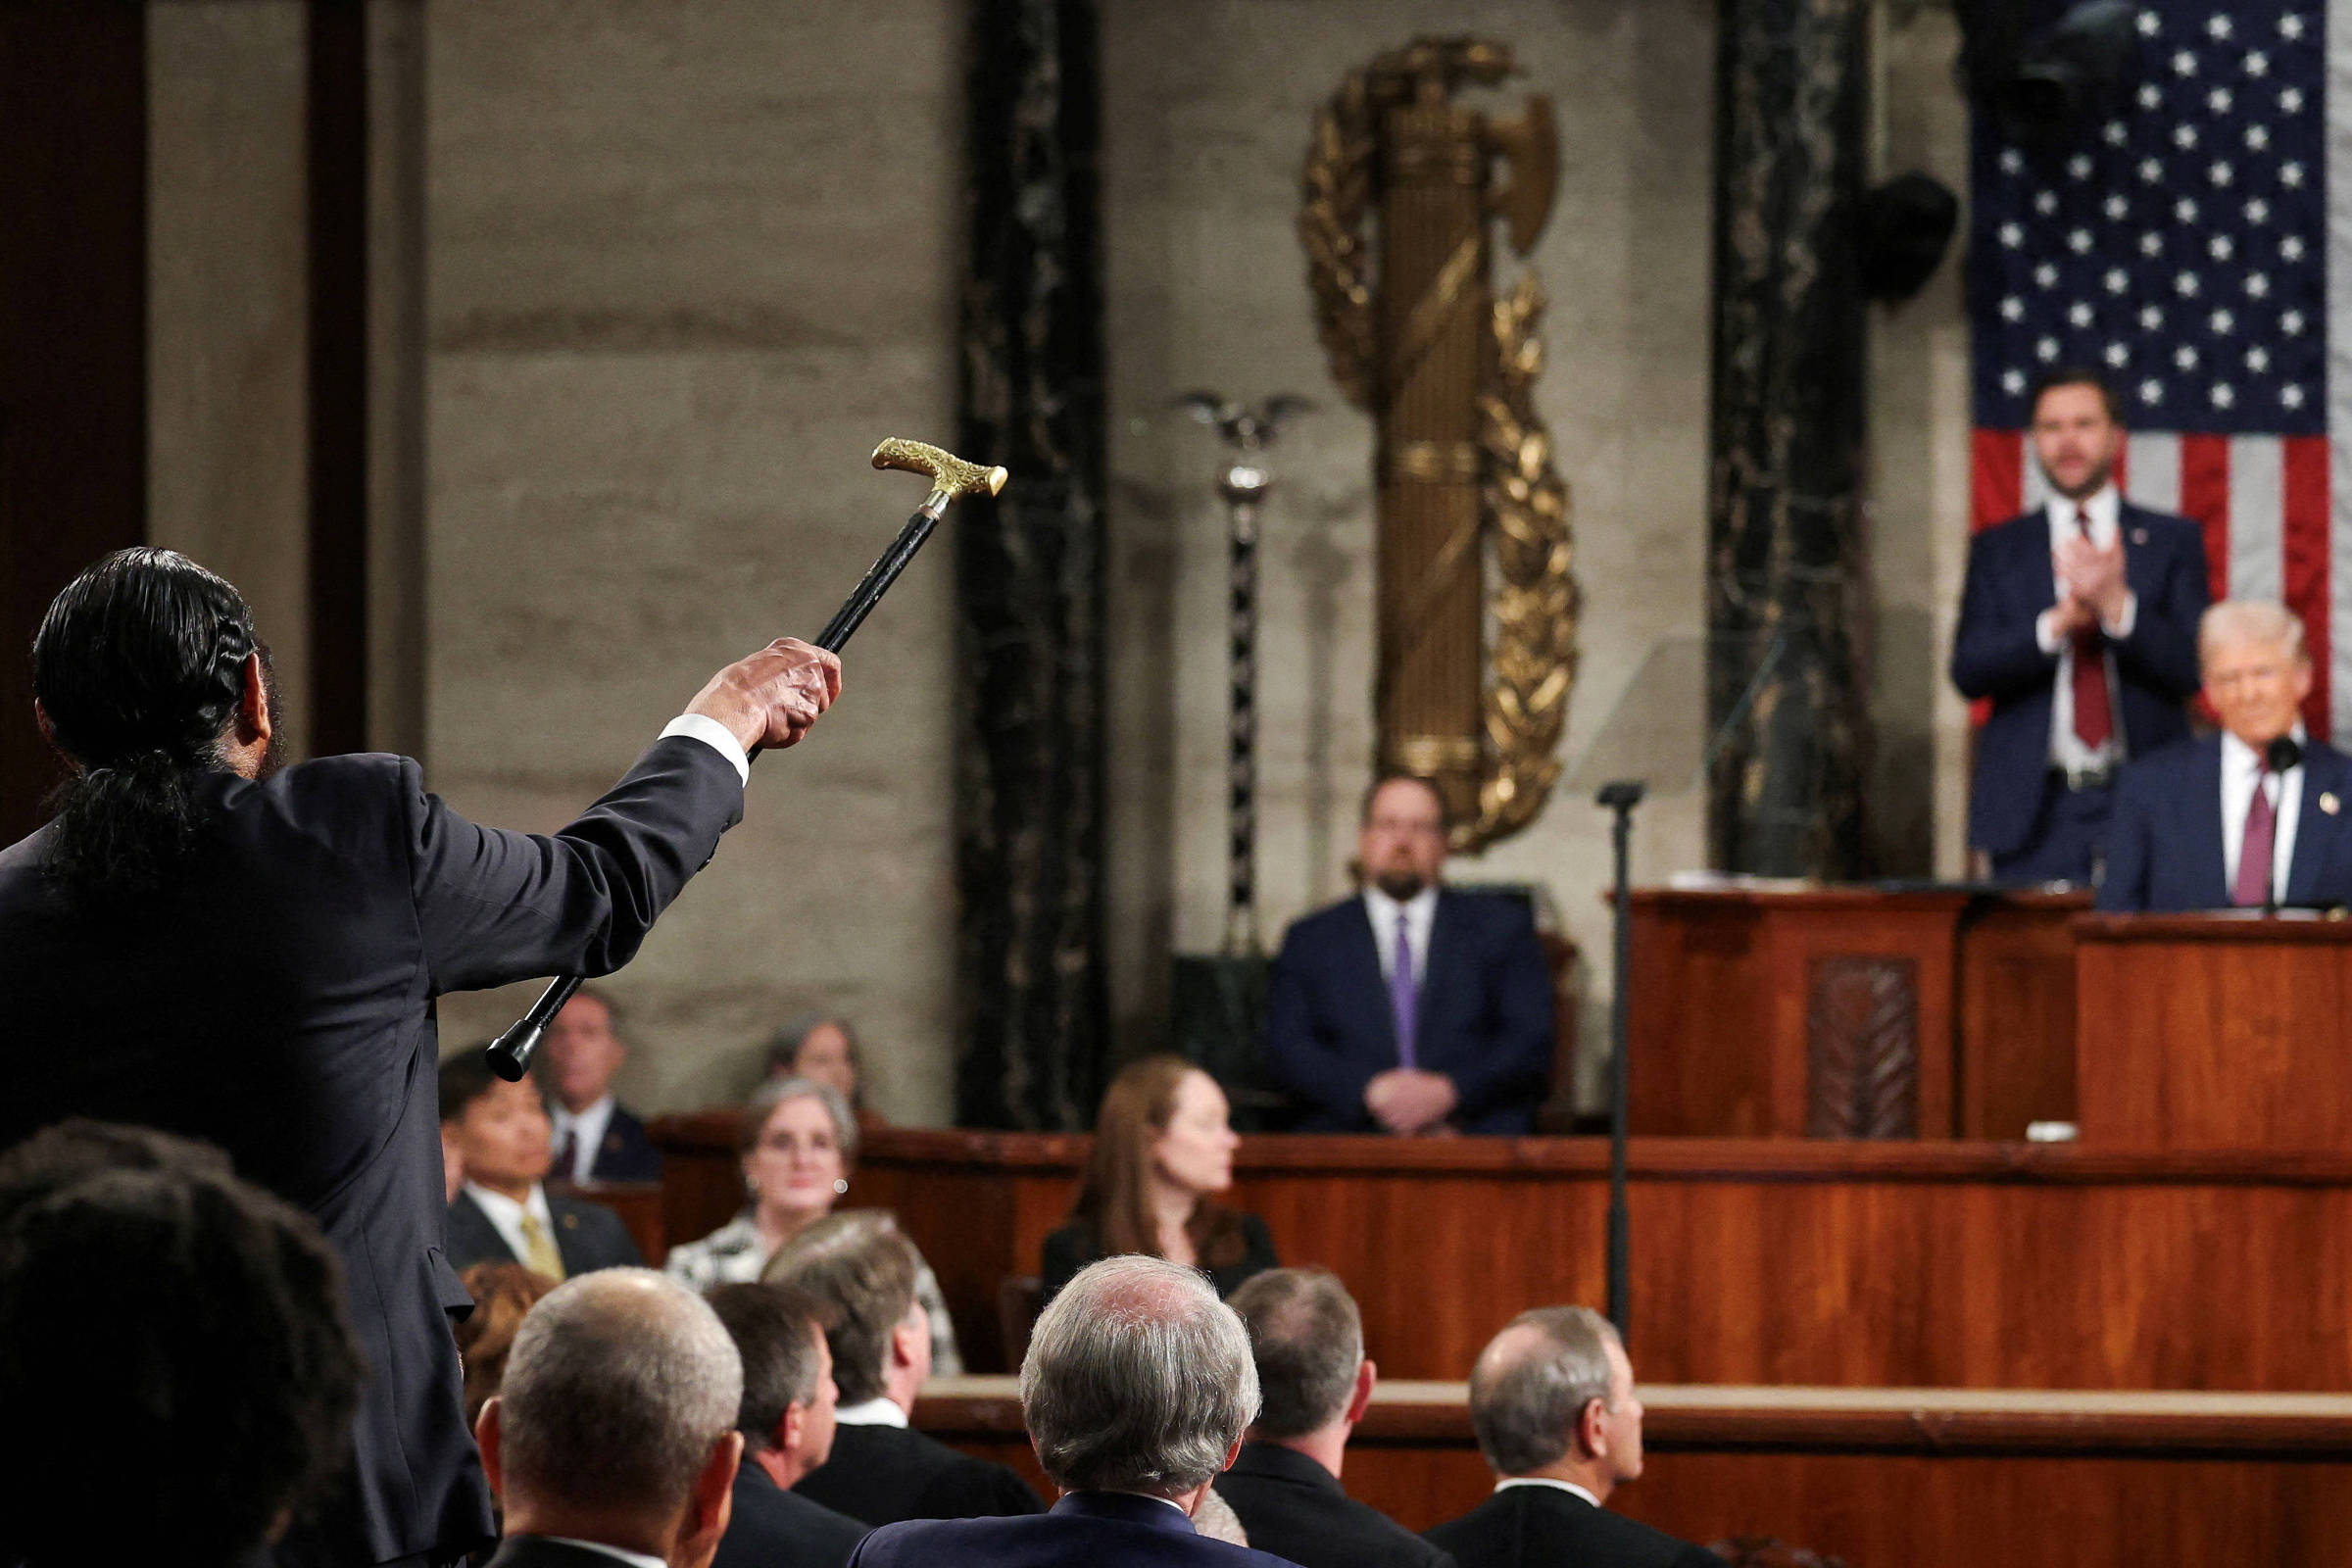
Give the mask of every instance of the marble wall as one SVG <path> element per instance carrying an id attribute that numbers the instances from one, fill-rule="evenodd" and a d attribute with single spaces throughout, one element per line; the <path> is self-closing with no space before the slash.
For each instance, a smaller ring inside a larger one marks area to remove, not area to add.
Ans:
<path id="1" fill-rule="evenodd" d="M 920 481 L 868 468 L 870 447 L 884 435 L 943 436 L 953 425 L 953 293 L 958 261 L 959 7 L 951 0 L 871 0 L 855 8 L 730 0 L 434 0 L 425 13 L 425 751 L 430 780 L 462 809 L 504 824 L 552 829 L 611 782 L 719 665 L 780 634 L 812 635 L 920 499 Z M 950 555 L 918 560 L 850 650 L 846 697 L 810 744 L 758 764 L 745 820 L 613 985 L 642 1041 L 623 1089 L 656 1108 L 706 1102 L 746 1088 L 766 1031 L 803 1005 L 842 1007 L 873 1044 L 875 1100 L 893 1117 L 945 1118 L 951 1015 Z M 502 1028 L 524 998 L 512 993 L 444 1003 L 445 1043 Z"/>

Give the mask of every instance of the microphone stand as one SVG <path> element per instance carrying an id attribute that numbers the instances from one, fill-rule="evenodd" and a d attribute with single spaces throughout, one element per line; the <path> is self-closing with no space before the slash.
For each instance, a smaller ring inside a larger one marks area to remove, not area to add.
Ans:
<path id="1" fill-rule="evenodd" d="M 1606 1228 L 1606 1311 L 1622 1342 L 1630 1343 L 1630 1215 L 1628 1154 L 1630 1112 L 1630 851 L 1634 809 L 1645 796 L 1644 782 L 1623 778 L 1602 785 L 1595 804 L 1614 812 L 1612 835 L 1614 869 L 1612 905 L 1613 993 L 1611 1011 L 1610 1135 L 1610 1185 Z M 1790 646 L 1790 632 L 1783 626 L 1736 704 L 1710 739 L 1698 766 L 1699 776 L 1706 777 L 1734 732 L 1753 707 L 1767 678 L 1777 669 Z"/>

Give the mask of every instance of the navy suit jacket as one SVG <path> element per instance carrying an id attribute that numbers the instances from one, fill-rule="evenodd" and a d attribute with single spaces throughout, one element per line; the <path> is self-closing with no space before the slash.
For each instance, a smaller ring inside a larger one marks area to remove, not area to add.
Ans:
<path id="1" fill-rule="evenodd" d="M 2119 778 L 2106 863 L 2095 901 L 2101 910 L 2178 912 L 2230 907 L 2221 804 L 2221 738 L 2217 735 L 2173 747 L 2129 765 Z M 2281 905 L 2319 907 L 2352 903 L 2352 826 L 2347 826 L 2346 809 L 2352 808 L 2352 759 L 2320 742 L 2305 745 L 2298 820 Z M 2324 795 L 2339 804 L 2333 812 L 2322 806 Z"/>
<path id="2" fill-rule="evenodd" d="M 546 1195 L 555 1226 L 555 1239 L 567 1278 L 605 1268 L 644 1265 L 642 1253 L 622 1221 L 613 1211 L 594 1201 L 550 1191 Z M 452 1267 L 462 1271 L 481 1261 L 523 1263 L 468 1191 L 462 1190 L 448 1207 L 445 1249 Z"/>
<path id="3" fill-rule="evenodd" d="M 1980 533 L 1972 544 L 1951 664 L 1951 677 L 1964 697 L 1990 700 L 1992 710 L 1979 734 L 1970 811 L 1970 843 L 1997 855 L 2015 854 L 2031 840 L 2046 787 L 2057 657 L 2041 652 L 2034 623 L 2055 602 L 2047 513 L 2038 509 Z M 2121 691 L 2114 695 L 2131 756 L 2146 756 L 2188 734 L 2183 705 L 2201 684 L 2195 635 L 2210 598 L 2202 532 L 2196 522 L 2124 504 L 2119 512 L 2126 576 L 2137 599 L 2132 635 L 2112 645 Z"/>
<path id="4" fill-rule="evenodd" d="M 662 1179 L 662 1156 L 653 1144 L 642 1120 L 616 1102 L 608 1120 L 606 1130 L 594 1155 L 586 1180 L 595 1183 L 655 1183 Z M 565 1180 L 569 1172 L 561 1172 Z"/>
<path id="5" fill-rule="evenodd" d="M 733 1510 L 710 1568 L 844 1568 L 868 1527 L 779 1486 L 748 1454 L 740 1465 L 732 1488 Z"/>
<path id="6" fill-rule="evenodd" d="M 1200 1536 L 1181 1512 L 1156 1498 L 1114 1493 L 1076 1493 L 1064 1496 L 1050 1512 L 1022 1517 L 953 1520 L 913 1520 L 883 1526 L 866 1537 L 851 1559 L 852 1568 L 929 1568 L 942 1563 L 963 1568 L 1296 1568 L 1284 1559 Z"/>
<path id="7" fill-rule="evenodd" d="M 1555 1037 L 1554 997 L 1528 903 L 1512 897 L 1440 890 L 1418 1000 L 1416 1065 L 1450 1076 L 1460 1097 L 1453 1120 L 1464 1132 L 1524 1135 L 1547 1089 Z M 1290 928 L 1270 978 L 1265 1028 L 1265 1060 L 1275 1079 L 1309 1104 L 1301 1128 L 1322 1131 L 1377 1131 L 1362 1102 L 1370 1078 L 1400 1064 L 1395 1025 L 1369 912 L 1359 896 L 1301 918 Z"/>
<path id="8" fill-rule="evenodd" d="M 204 821 L 187 888 L 108 914 L 68 907 L 42 870 L 50 827 L 0 854 L 0 1148 L 71 1113 L 152 1126 L 220 1145 L 239 1172 L 310 1211 L 342 1258 L 349 1307 L 368 1358 L 346 1494 L 319 1525 L 315 1549 L 324 1559 L 360 1563 L 473 1546 L 494 1535 L 487 1491 L 465 1412 L 450 1317 L 472 1306 L 444 1254 L 445 1203 L 437 1106 L 436 996 L 565 972 L 607 974 L 630 959 L 653 924 L 740 815 L 744 790 L 731 762 L 700 740 L 659 740 L 596 806 L 553 837 L 505 832 L 470 824 L 424 791 L 416 762 L 389 756 L 336 756 L 286 768 L 263 783 L 209 773 L 195 791 Z"/>

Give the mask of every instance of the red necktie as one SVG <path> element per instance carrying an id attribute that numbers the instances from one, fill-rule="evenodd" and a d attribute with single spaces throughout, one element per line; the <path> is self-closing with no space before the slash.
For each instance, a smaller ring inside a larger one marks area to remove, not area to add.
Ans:
<path id="1" fill-rule="evenodd" d="M 2077 633 L 2073 640 L 2072 695 L 2074 731 L 2085 747 L 2094 751 L 2104 746 L 2113 732 L 2105 656 L 2105 640 L 2102 632 L 2095 624 Z M 2086 512 L 2079 506 L 2074 510 L 2081 536 L 2087 542 L 2090 537 L 2090 523 Z"/>
<path id="2" fill-rule="evenodd" d="M 2233 905 L 2241 906 L 2266 906 L 2269 902 L 2272 882 L 2276 820 L 2275 809 L 2263 784 L 2268 776 L 2267 767 L 2259 767 L 2256 788 L 2248 808 L 2241 840 L 2241 851 L 2231 897 Z"/>

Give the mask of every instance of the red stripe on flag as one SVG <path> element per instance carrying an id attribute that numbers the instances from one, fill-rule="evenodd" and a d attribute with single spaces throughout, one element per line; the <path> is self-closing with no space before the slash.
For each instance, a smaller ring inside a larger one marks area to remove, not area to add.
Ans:
<path id="1" fill-rule="evenodd" d="M 2227 597 L 2230 551 L 2229 479 L 2229 437 L 2220 435 L 2184 434 L 2180 436 L 2180 504 L 2182 513 L 2202 525 L 2209 570 L 2211 595 L 2216 601 Z"/>
<path id="2" fill-rule="evenodd" d="M 2281 439 L 2283 457 L 2282 583 L 2286 606 L 2301 618 L 2314 672 L 2313 685 L 2304 705 L 2305 721 L 2312 736 L 2328 739 L 2330 708 L 2329 687 L 2331 596 L 2330 581 L 2329 439 L 2324 436 L 2290 436 Z"/>
<path id="3" fill-rule="evenodd" d="M 2023 434 L 2018 430 L 1974 429 L 1972 441 L 1972 533 L 2018 515 L 2023 510 Z"/>

